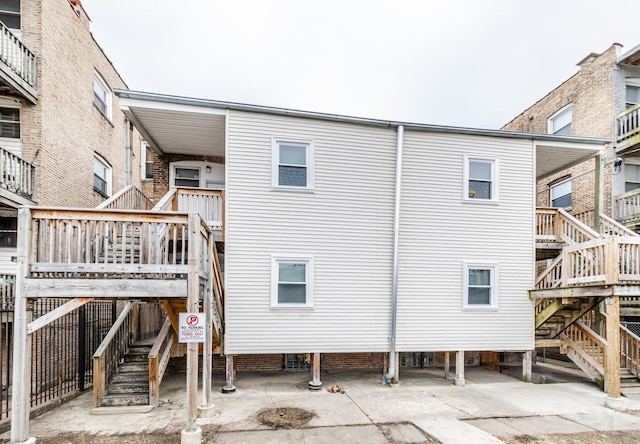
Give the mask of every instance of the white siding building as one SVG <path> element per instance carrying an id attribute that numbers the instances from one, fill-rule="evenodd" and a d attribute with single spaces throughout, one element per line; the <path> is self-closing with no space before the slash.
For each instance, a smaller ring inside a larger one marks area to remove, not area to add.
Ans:
<path id="1" fill-rule="evenodd" d="M 528 293 L 534 282 L 535 180 L 600 153 L 605 140 L 399 123 L 119 90 L 122 108 L 160 157 L 196 155 L 225 160 L 225 219 L 224 223 L 225 321 L 224 352 L 228 355 L 311 353 L 388 352 L 392 368 L 395 352 L 528 351 L 534 348 L 533 309 Z M 167 132 L 161 122 L 173 121 L 172 131 Z M 197 149 L 182 141 L 197 140 Z"/>

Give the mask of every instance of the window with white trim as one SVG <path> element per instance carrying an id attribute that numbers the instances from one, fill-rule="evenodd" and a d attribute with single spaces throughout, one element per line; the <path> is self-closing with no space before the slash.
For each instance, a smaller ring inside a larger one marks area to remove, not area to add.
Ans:
<path id="1" fill-rule="evenodd" d="M 313 259 L 309 257 L 283 256 L 272 256 L 272 276 L 271 303 L 272 307 L 313 307 Z"/>
<path id="2" fill-rule="evenodd" d="M 21 11 L 20 13 L 21 1 L 19 0 L 0 0 L 0 21 L 8 28 L 15 30 L 19 30 L 21 27 Z"/>
<path id="3" fill-rule="evenodd" d="M 568 105 L 557 112 L 549 118 L 548 123 L 548 133 L 558 135 L 572 135 L 572 105 Z"/>
<path id="4" fill-rule="evenodd" d="M 464 181 L 463 198 L 466 201 L 483 202 L 494 202 L 498 200 L 498 158 L 479 157 L 464 155 Z"/>
<path id="5" fill-rule="evenodd" d="M 624 165 L 625 192 L 629 192 L 640 188 L 640 165 L 625 162 Z"/>
<path id="6" fill-rule="evenodd" d="M 94 190 L 106 197 L 111 196 L 112 186 L 112 168 L 102 157 L 96 154 L 94 157 L 94 179 L 93 186 Z"/>
<path id="7" fill-rule="evenodd" d="M 313 156 L 314 147 L 312 141 L 305 141 L 274 138 L 272 142 L 272 186 L 275 188 L 297 190 L 312 190 L 314 185 Z"/>
<path id="8" fill-rule="evenodd" d="M 20 109 L 11 107 L 0 107 L 0 137 L 7 138 L 20 139 Z"/>
<path id="9" fill-rule="evenodd" d="M 112 116 L 112 96 L 111 91 L 104 80 L 98 72 L 94 71 L 94 104 L 101 112 L 107 119 L 111 120 Z"/>
<path id="10" fill-rule="evenodd" d="M 640 102 L 640 85 L 634 83 L 638 83 L 637 80 L 632 84 L 627 84 L 625 91 L 625 103 L 627 109 L 634 106 Z"/>
<path id="11" fill-rule="evenodd" d="M 153 151 L 148 143 L 142 141 L 141 152 L 141 165 L 142 169 L 141 174 L 143 180 L 153 180 Z"/>
<path id="12" fill-rule="evenodd" d="M 498 263 L 487 263 L 463 262 L 463 308 L 467 309 L 498 308 Z"/>
<path id="13" fill-rule="evenodd" d="M 571 178 L 564 180 L 557 183 L 550 185 L 550 206 L 556 208 L 567 208 L 571 207 L 572 203 L 572 189 Z"/>

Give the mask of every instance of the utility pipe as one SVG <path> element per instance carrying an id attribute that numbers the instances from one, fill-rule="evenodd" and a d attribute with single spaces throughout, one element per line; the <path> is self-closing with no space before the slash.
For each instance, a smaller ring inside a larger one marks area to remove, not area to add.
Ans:
<path id="1" fill-rule="evenodd" d="M 391 306 L 391 320 L 390 343 L 388 372 L 382 378 L 382 383 L 386 385 L 388 381 L 395 376 L 397 364 L 396 359 L 396 337 L 397 315 L 397 298 L 398 276 L 398 263 L 400 212 L 400 204 L 402 180 L 402 166 L 403 148 L 404 126 L 400 125 L 397 129 L 396 171 L 395 196 L 393 234 L 392 273 Z"/>

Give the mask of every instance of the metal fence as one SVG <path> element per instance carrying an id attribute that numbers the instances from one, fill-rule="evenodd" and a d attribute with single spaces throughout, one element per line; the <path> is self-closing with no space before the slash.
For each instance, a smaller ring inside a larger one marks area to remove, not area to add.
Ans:
<path id="1" fill-rule="evenodd" d="M 640 337 L 640 322 L 622 322 L 620 323 L 624 326 L 634 334 Z"/>
<path id="2" fill-rule="evenodd" d="M 32 334 L 31 385 L 30 405 L 33 410 L 54 402 L 61 402 L 65 398 L 91 387 L 93 379 L 92 368 L 92 355 L 115 320 L 116 312 L 116 301 L 94 301 L 62 317 Z M 2 389 L 0 393 L 0 422 L 10 419 L 12 372 L 12 356 L 13 310 L 0 310 L 0 384 Z M 61 299 L 40 299 L 33 302 L 33 319 L 38 318 L 68 301 Z"/>

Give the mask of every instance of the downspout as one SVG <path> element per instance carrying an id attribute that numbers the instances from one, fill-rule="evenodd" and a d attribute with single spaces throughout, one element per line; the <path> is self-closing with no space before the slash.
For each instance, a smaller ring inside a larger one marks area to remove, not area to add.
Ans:
<path id="1" fill-rule="evenodd" d="M 396 173 L 394 214 L 393 235 L 392 272 L 391 307 L 391 320 L 390 343 L 388 372 L 382 378 L 382 383 L 386 385 L 388 381 L 395 376 L 397 364 L 396 359 L 396 337 L 397 315 L 397 298 L 398 276 L 398 263 L 400 212 L 400 204 L 402 180 L 402 163 L 404 126 L 400 125 L 397 129 Z"/>

